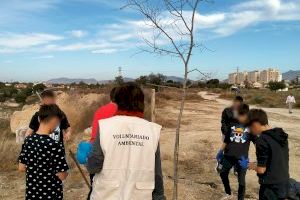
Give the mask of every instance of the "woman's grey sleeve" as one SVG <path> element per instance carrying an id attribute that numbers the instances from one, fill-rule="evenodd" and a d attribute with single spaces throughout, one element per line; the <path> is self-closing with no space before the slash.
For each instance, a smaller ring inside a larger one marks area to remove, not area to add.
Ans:
<path id="1" fill-rule="evenodd" d="M 100 143 L 100 138 L 99 131 L 96 136 L 96 139 L 94 143 L 93 144 L 92 150 L 89 156 L 88 157 L 87 165 L 87 169 L 90 174 L 95 174 L 101 172 L 102 168 L 103 168 L 104 156 Z"/>

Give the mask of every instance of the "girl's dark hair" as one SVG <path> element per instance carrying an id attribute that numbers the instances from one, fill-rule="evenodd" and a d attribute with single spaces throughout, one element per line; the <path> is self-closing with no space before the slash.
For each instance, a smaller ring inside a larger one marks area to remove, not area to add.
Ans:
<path id="1" fill-rule="evenodd" d="M 47 121 L 54 117 L 56 117 L 60 119 L 60 120 L 63 119 L 64 115 L 60 108 L 56 105 L 55 104 L 53 105 L 41 105 L 40 109 L 39 110 L 39 119 L 42 123 L 42 121 Z"/>
<path id="2" fill-rule="evenodd" d="M 124 85 L 117 88 L 116 87 L 115 96 L 115 102 L 118 106 L 118 109 L 122 111 L 139 112 L 144 112 L 144 94 L 142 90 L 137 84 L 133 83 L 128 83 Z"/>
<path id="3" fill-rule="evenodd" d="M 249 105 L 245 104 L 241 104 L 238 109 L 238 114 L 241 115 L 247 115 L 249 112 Z"/>
<path id="4" fill-rule="evenodd" d="M 257 122 L 261 124 L 262 125 L 268 125 L 268 119 L 267 114 L 264 110 L 260 109 L 251 109 L 249 113 L 248 114 L 248 121 L 249 125 L 254 124 L 252 123 Z"/>
<path id="5" fill-rule="evenodd" d="M 244 100 L 243 97 L 239 96 L 236 96 L 234 99 L 234 101 L 238 101 L 242 103 L 243 103 Z"/>

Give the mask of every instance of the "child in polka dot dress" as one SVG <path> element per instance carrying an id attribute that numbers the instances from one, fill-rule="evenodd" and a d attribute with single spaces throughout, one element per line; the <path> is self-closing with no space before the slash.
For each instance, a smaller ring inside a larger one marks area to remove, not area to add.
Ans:
<path id="1" fill-rule="evenodd" d="M 62 113 L 56 105 L 46 105 L 41 107 L 39 113 L 40 126 L 36 134 L 33 134 L 25 139 L 19 158 L 19 171 L 26 172 L 26 200 L 34 200 L 38 199 L 47 200 L 45 199 L 58 200 L 63 199 L 63 188 L 62 181 L 66 179 L 68 167 L 65 157 L 65 155 L 62 144 L 54 140 L 49 136 L 61 121 Z"/>

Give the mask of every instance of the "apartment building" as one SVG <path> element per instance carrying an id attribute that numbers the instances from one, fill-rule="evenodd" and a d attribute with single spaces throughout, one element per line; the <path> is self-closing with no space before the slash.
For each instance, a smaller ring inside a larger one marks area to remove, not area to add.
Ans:
<path id="1" fill-rule="evenodd" d="M 282 80 L 282 74 L 278 71 L 280 70 L 270 68 L 266 70 L 263 70 L 260 74 L 260 82 L 264 84 L 266 84 L 272 81 L 277 82 L 283 81 Z"/>
<path id="2" fill-rule="evenodd" d="M 271 68 L 260 71 L 258 70 L 247 72 L 232 73 L 228 75 L 228 82 L 229 84 L 233 84 L 244 85 L 246 81 L 251 84 L 253 85 L 255 82 L 257 87 L 258 84 L 256 83 L 258 83 L 263 86 L 267 84 L 271 81 L 279 82 L 282 81 L 282 75 L 279 70 Z"/>
<path id="3" fill-rule="evenodd" d="M 250 83 L 254 83 L 259 82 L 260 75 L 260 71 L 256 70 L 254 71 L 248 72 L 248 80 Z"/>
<path id="4" fill-rule="evenodd" d="M 231 73 L 230 75 L 229 73 L 228 79 L 228 83 L 231 84 L 236 84 L 237 78 L 237 73 Z"/>
<path id="5" fill-rule="evenodd" d="M 235 83 L 240 84 L 244 84 L 244 83 L 247 79 L 247 77 L 248 73 L 246 72 L 239 72 L 237 75 L 237 82 Z"/>

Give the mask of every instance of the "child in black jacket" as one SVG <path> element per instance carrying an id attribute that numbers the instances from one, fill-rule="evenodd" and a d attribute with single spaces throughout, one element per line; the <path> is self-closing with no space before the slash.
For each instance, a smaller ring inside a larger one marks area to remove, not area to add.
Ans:
<path id="1" fill-rule="evenodd" d="M 217 155 L 218 166 L 217 170 L 219 171 L 225 190 L 226 194 L 223 199 L 227 199 L 231 198 L 231 189 L 229 181 L 229 173 L 231 169 L 235 167 L 237 174 L 239 184 L 238 193 L 238 200 L 243 200 L 245 195 L 245 178 L 247 170 L 247 165 L 245 166 L 241 163 L 248 162 L 248 154 L 251 141 L 255 143 L 255 136 L 251 135 L 247 126 L 246 127 L 249 108 L 248 104 L 242 104 L 238 110 L 238 121 L 231 124 L 230 131 L 227 131 L 225 137 L 224 142 L 222 146 Z"/>
<path id="2" fill-rule="evenodd" d="M 260 187 L 259 196 L 260 200 L 274 200 L 278 199 L 282 200 L 287 198 L 288 189 L 289 171 L 289 156 L 288 139 L 288 135 L 280 128 L 271 128 L 268 124 L 268 118 L 266 112 L 260 109 L 252 109 L 249 113 L 249 125 L 252 133 L 259 136 L 256 143 L 256 149 L 257 163 L 249 163 L 249 169 L 255 170 L 259 178 Z"/>

